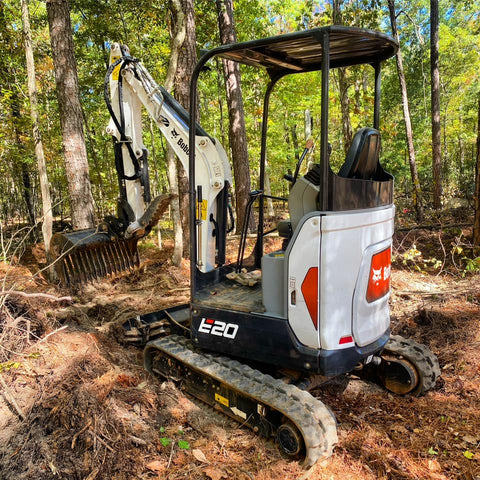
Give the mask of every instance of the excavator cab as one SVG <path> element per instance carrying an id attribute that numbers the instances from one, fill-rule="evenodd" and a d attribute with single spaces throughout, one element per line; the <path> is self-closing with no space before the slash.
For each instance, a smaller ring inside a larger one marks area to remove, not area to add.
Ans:
<path id="1" fill-rule="evenodd" d="M 195 344 L 203 348 L 310 374 L 337 375 L 351 370 L 383 348 L 390 337 L 389 307 L 391 238 L 393 233 L 393 177 L 382 168 L 380 161 L 380 77 L 382 61 L 394 55 L 398 46 L 392 38 L 380 33 L 361 29 L 332 26 L 215 48 L 201 58 L 193 75 L 191 91 L 194 105 L 198 74 L 209 59 L 215 56 L 266 69 L 269 79 L 265 92 L 262 127 L 259 184 L 250 199 L 258 204 L 258 223 L 253 268 L 261 270 L 261 280 L 256 286 L 240 285 L 233 279 L 232 270 L 239 274 L 243 266 L 243 252 L 246 234 L 244 229 L 236 265 L 218 265 L 209 271 L 198 269 L 198 235 L 192 235 L 191 306 L 191 335 Z M 287 75 L 296 75 L 313 71 L 321 71 L 321 110 L 320 159 L 306 174 L 294 179 L 288 198 L 289 219 L 278 226 L 285 240 L 281 249 L 267 254 L 264 250 L 264 231 L 265 175 L 270 99 L 278 82 Z M 329 88 L 332 69 L 361 64 L 370 65 L 374 73 L 374 105 L 371 125 L 360 129 L 354 136 L 343 166 L 336 172 L 331 168 L 329 150 Z M 194 233 L 199 225 L 195 154 L 191 151 L 190 162 L 191 228 Z M 191 133 L 190 144 L 196 140 Z"/>

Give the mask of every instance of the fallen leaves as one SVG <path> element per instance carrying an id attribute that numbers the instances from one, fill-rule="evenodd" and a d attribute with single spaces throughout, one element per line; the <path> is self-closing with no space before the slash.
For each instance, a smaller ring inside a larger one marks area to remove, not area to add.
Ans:
<path id="1" fill-rule="evenodd" d="M 221 470 L 215 467 L 207 467 L 202 471 L 212 480 L 220 480 L 223 478 L 227 478 L 224 472 Z"/>
<path id="2" fill-rule="evenodd" d="M 164 461 L 162 461 L 157 460 L 149 463 L 146 466 L 147 469 L 154 472 L 159 474 L 164 472 L 166 469 L 166 465 Z"/>
<path id="3" fill-rule="evenodd" d="M 463 441 L 470 444 L 477 445 L 480 441 L 480 437 L 476 437 L 466 434 L 468 435 L 466 435 L 462 437 Z"/>
<path id="4" fill-rule="evenodd" d="M 465 450 L 463 453 L 464 457 L 470 460 L 474 458 L 475 454 L 469 451 L 470 450 Z"/>
<path id="5" fill-rule="evenodd" d="M 202 450 L 198 449 L 193 449 L 192 451 L 192 455 L 199 461 L 203 463 L 207 463 L 208 464 L 209 462 L 206 457 Z"/>

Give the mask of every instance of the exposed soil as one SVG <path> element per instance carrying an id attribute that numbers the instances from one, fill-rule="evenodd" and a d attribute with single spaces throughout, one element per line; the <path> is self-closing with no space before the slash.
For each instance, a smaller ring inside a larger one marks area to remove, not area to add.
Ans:
<path id="1" fill-rule="evenodd" d="M 477 276 L 467 270 L 467 246 L 461 245 L 469 232 L 457 226 L 439 235 L 435 229 L 399 232 L 394 243 L 395 258 L 391 304 L 393 332 L 427 344 L 439 359 L 443 375 L 434 390 L 419 398 L 392 395 L 373 384 L 352 375 L 345 391 L 333 383 L 314 393 L 332 409 L 338 420 L 339 442 L 332 456 L 306 473 L 297 463 L 283 458 L 272 444 L 182 394 L 173 383 L 153 378 L 143 370 L 141 350 L 122 344 L 118 326 L 128 317 L 188 301 L 189 261 L 176 268 L 169 263 L 170 248 L 159 251 L 150 246 L 140 251 L 143 262 L 139 273 L 95 283 L 75 292 L 71 302 L 10 295 L 0 307 L 0 375 L 8 389 L 0 385 L 0 476 L 1 480 L 52 479 L 97 480 L 110 479 L 256 479 L 472 479 L 480 479 L 480 288 Z M 61 296 L 70 294 L 31 275 L 41 248 L 30 256 L 28 267 L 0 264 L 0 275 L 6 288 Z M 276 248 L 277 242 L 270 240 L 270 249 Z"/>

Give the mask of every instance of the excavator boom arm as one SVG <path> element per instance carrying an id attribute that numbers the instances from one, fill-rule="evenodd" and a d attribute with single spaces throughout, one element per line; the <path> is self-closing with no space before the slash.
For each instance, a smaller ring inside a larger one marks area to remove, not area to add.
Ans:
<path id="1" fill-rule="evenodd" d="M 113 43 L 111 53 L 111 67 L 109 71 L 110 101 L 111 119 L 106 131 L 114 137 L 116 143 L 121 143 L 122 166 L 125 173 L 119 172 L 120 181 L 125 183 L 126 200 L 134 213 L 134 218 L 127 229 L 127 236 L 138 227 L 139 220 L 144 214 L 143 202 L 146 176 L 140 173 L 146 166 L 146 149 L 142 143 L 141 126 L 141 106 L 143 105 L 154 122 L 179 159 L 188 175 L 189 137 L 188 114 L 178 102 L 162 87 L 157 84 L 143 65 L 136 59 L 129 56 L 126 48 Z M 232 181 L 231 171 L 226 152 L 218 141 L 209 136 L 198 124 L 195 137 L 196 160 L 197 164 L 196 185 L 197 191 L 201 191 L 201 201 L 198 206 L 197 233 L 198 257 L 198 268 L 204 272 L 215 269 L 215 235 L 224 235 L 226 232 L 217 232 L 215 228 L 217 216 L 223 213 L 217 211 L 217 198 L 221 193 L 225 194 Z M 136 167 L 137 162 L 140 168 Z"/>

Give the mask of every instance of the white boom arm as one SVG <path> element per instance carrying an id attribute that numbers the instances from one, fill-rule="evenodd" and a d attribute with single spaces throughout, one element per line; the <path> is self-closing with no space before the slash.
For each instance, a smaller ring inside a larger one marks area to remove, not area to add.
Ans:
<path id="1" fill-rule="evenodd" d="M 122 143 L 122 157 L 125 176 L 135 176 L 135 168 L 126 143 L 130 142 L 131 148 L 139 163 L 145 160 L 143 156 L 145 148 L 142 139 L 141 105 L 144 106 L 178 157 L 188 175 L 189 171 L 189 128 L 186 122 L 165 99 L 165 91 L 156 83 L 142 64 L 138 61 L 130 62 L 120 61 L 124 58 L 119 43 L 114 43 L 111 48 L 110 63 L 120 62 L 113 70 L 109 80 L 111 105 L 117 120 L 123 118 L 124 140 L 112 117 L 106 131 Z M 213 141 L 209 136 L 195 135 L 195 172 L 196 188 L 201 185 L 202 193 L 202 204 L 198 207 L 197 221 L 198 268 L 204 273 L 215 268 L 215 239 L 213 235 L 214 224 L 210 219 L 217 219 L 217 196 L 225 186 L 225 182 L 232 183 L 231 170 L 225 150 L 218 140 Z M 141 182 L 139 178 L 125 181 L 127 200 L 133 211 L 136 222 L 146 210 Z M 119 89 L 119 80 L 121 74 L 122 90 Z M 135 221 L 128 228 L 134 228 Z M 122 98 L 120 103 L 119 98 L 120 93 Z M 123 112 L 119 109 L 121 104 Z"/>

